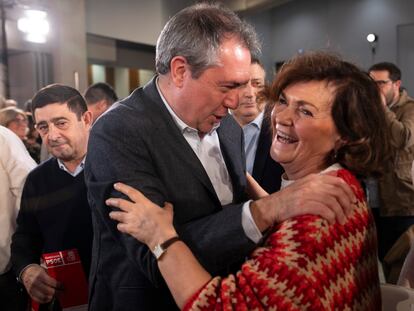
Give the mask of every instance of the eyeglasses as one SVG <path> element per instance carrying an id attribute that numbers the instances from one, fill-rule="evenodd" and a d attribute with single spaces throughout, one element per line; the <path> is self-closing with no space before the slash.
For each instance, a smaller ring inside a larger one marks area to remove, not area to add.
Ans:
<path id="1" fill-rule="evenodd" d="M 393 82 L 393 81 L 389 79 L 387 80 L 375 80 L 375 83 L 380 87 L 385 85 L 389 83 L 389 82 Z"/>

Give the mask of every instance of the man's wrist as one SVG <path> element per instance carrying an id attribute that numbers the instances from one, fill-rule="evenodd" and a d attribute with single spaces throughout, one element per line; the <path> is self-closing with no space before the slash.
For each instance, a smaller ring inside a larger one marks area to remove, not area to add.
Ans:
<path id="1" fill-rule="evenodd" d="M 161 232 L 154 234 L 152 239 L 147 244 L 151 251 L 152 250 L 158 245 L 159 245 L 163 243 L 169 239 L 173 237 L 178 236 L 177 232 L 173 229 L 169 230 L 165 230 L 164 232 Z"/>
<path id="2" fill-rule="evenodd" d="M 270 196 L 254 201 L 250 204 L 250 209 L 253 219 L 255 222 L 258 228 L 261 232 L 265 232 L 273 223 L 273 218 L 272 214 L 275 207 L 270 204 L 272 200 L 269 200 Z"/>

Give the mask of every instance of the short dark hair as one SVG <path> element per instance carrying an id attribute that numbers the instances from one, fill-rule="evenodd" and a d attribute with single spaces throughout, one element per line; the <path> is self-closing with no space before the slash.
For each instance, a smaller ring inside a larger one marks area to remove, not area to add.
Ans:
<path id="1" fill-rule="evenodd" d="M 51 84 L 41 89 L 33 96 L 32 101 L 31 107 L 33 116 L 35 119 L 35 111 L 37 108 L 41 108 L 50 104 L 58 103 L 67 105 L 70 111 L 74 112 L 77 116 L 78 120 L 80 120 L 82 115 L 87 111 L 87 106 L 85 101 L 81 94 L 75 89 L 69 86 L 64 85 L 60 84 Z"/>
<path id="2" fill-rule="evenodd" d="M 371 66 L 368 71 L 370 72 L 373 71 L 388 71 L 390 79 L 394 82 L 400 80 L 401 80 L 401 71 L 395 64 L 388 62 L 380 62 L 382 63 L 378 63 Z"/>
<path id="3" fill-rule="evenodd" d="M 258 58 L 254 56 L 252 56 L 251 59 L 251 63 L 252 65 L 255 64 L 259 65 L 264 71 L 265 69 L 262 63 L 259 58 Z"/>
<path id="4" fill-rule="evenodd" d="M 315 81 L 323 81 L 335 88 L 331 111 L 333 120 L 340 136 L 346 143 L 334 152 L 326 157 L 326 164 L 330 165 L 337 162 L 357 175 L 364 176 L 380 176 L 389 157 L 389 142 L 386 118 L 378 87 L 368 74 L 364 72 L 354 65 L 341 59 L 335 55 L 324 52 L 309 52 L 293 58 L 284 64 L 277 76 L 270 91 L 270 97 L 277 102 L 281 93 L 289 86 L 297 83 Z"/>
<path id="5" fill-rule="evenodd" d="M 156 69 L 158 74 L 167 74 L 170 70 L 170 61 L 176 56 L 184 56 L 191 67 L 191 71 L 193 78 L 198 78 L 207 68 L 217 64 L 217 52 L 221 43 L 224 39 L 237 38 L 241 44 L 249 50 L 252 56 L 258 56 L 260 53 L 260 43 L 253 27 L 246 22 L 241 20 L 234 12 L 220 4 L 216 3 L 208 3 L 204 2 L 190 6 L 180 11 L 169 20 L 163 29 L 157 41 L 156 52 Z"/>
<path id="6" fill-rule="evenodd" d="M 84 97 L 88 105 L 96 103 L 102 100 L 106 100 L 109 106 L 111 105 L 118 100 L 118 98 L 114 90 L 113 89 L 109 84 L 101 82 L 100 82 L 90 85 L 85 92 Z"/>

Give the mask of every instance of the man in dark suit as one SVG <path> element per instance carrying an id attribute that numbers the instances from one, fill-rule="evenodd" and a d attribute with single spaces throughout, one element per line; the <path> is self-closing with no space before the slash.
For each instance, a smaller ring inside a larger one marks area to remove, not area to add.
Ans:
<path id="1" fill-rule="evenodd" d="M 39 165 L 29 173 L 24 186 L 19 213 L 17 219 L 17 228 L 12 238 L 11 253 L 11 259 L 15 272 L 25 287 L 31 298 L 42 305 L 40 310 L 60 310 L 59 304 L 53 301 L 63 289 L 55 278 L 51 277 L 40 264 L 41 254 L 77 249 L 86 275 L 88 277 L 91 258 L 92 240 L 92 224 L 83 169 L 92 117 L 81 94 L 76 89 L 64 85 L 54 84 L 39 90 L 32 99 L 32 111 L 36 124 L 36 128 L 48 150 L 53 157 Z"/>
<path id="2" fill-rule="evenodd" d="M 315 202 L 313 211 L 334 220 L 336 211 L 343 218 L 342 207 L 350 208 L 352 196 L 342 182 L 331 176 L 313 176 L 276 194 L 254 202 L 246 201 L 244 189 L 246 185 L 244 152 L 242 130 L 227 111 L 238 106 L 238 91 L 248 83 L 251 55 L 257 54 L 259 47 L 254 30 L 230 11 L 219 6 L 203 3 L 186 8 L 171 18 L 162 31 L 156 47 L 156 67 L 158 75 L 144 87 L 138 89 L 99 118 L 93 127 L 89 143 L 85 171 L 94 229 L 93 254 L 90 279 L 90 310 L 169 310 L 177 308 L 159 272 L 157 261 L 161 252 L 154 251 L 156 256 L 143 244 L 117 230 L 116 222 L 109 218 L 110 208 L 104 203 L 107 198 L 121 196 L 113 187 L 114 182 L 121 181 L 140 190 L 147 197 L 162 207 L 167 200 L 175 205 L 174 222 L 181 239 L 187 243 L 204 267 L 213 275 L 226 274 L 250 252 L 260 240 L 263 232 L 274 222 L 305 211 L 301 210 L 303 200 Z M 327 199 L 332 204 L 328 207 L 323 203 Z M 323 188 L 323 196 L 316 190 Z M 159 241 L 166 249 L 165 241 Z"/>
<path id="3" fill-rule="evenodd" d="M 250 69 L 250 80 L 246 86 L 239 93 L 239 106 L 231 112 L 235 119 L 243 129 L 245 145 L 246 161 L 246 169 L 254 178 L 268 193 L 272 193 L 280 189 L 281 181 L 281 177 L 284 171 L 281 165 L 273 160 L 270 156 L 270 149 L 272 142 L 272 134 L 270 120 L 270 115 L 273 105 L 260 99 L 260 92 L 263 91 L 265 84 L 265 71 L 260 61 L 256 58 L 252 58 Z"/>

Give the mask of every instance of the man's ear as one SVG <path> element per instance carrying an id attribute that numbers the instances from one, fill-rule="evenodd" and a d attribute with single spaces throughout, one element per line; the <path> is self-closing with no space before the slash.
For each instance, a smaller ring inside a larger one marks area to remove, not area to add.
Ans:
<path id="1" fill-rule="evenodd" d="M 401 84 L 401 80 L 398 80 L 394 82 L 396 86 L 397 88 L 398 86 L 398 90 L 400 90 Z"/>
<path id="2" fill-rule="evenodd" d="M 88 127 L 91 127 L 92 123 L 92 112 L 88 110 L 87 111 L 83 113 L 82 118 L 82 120 L 86 123 L 84 124 Z"/>
<path id="3" fill-rule="evenodd" d="M 176 87 L 180 88 L 184 85 L 184 81 L 187 75 L 191 74 L 189 66 L 185 57 L 181 56 L 176 56 L 171 60 L 170 65 L 170 74 L 173 82 Z"/>

